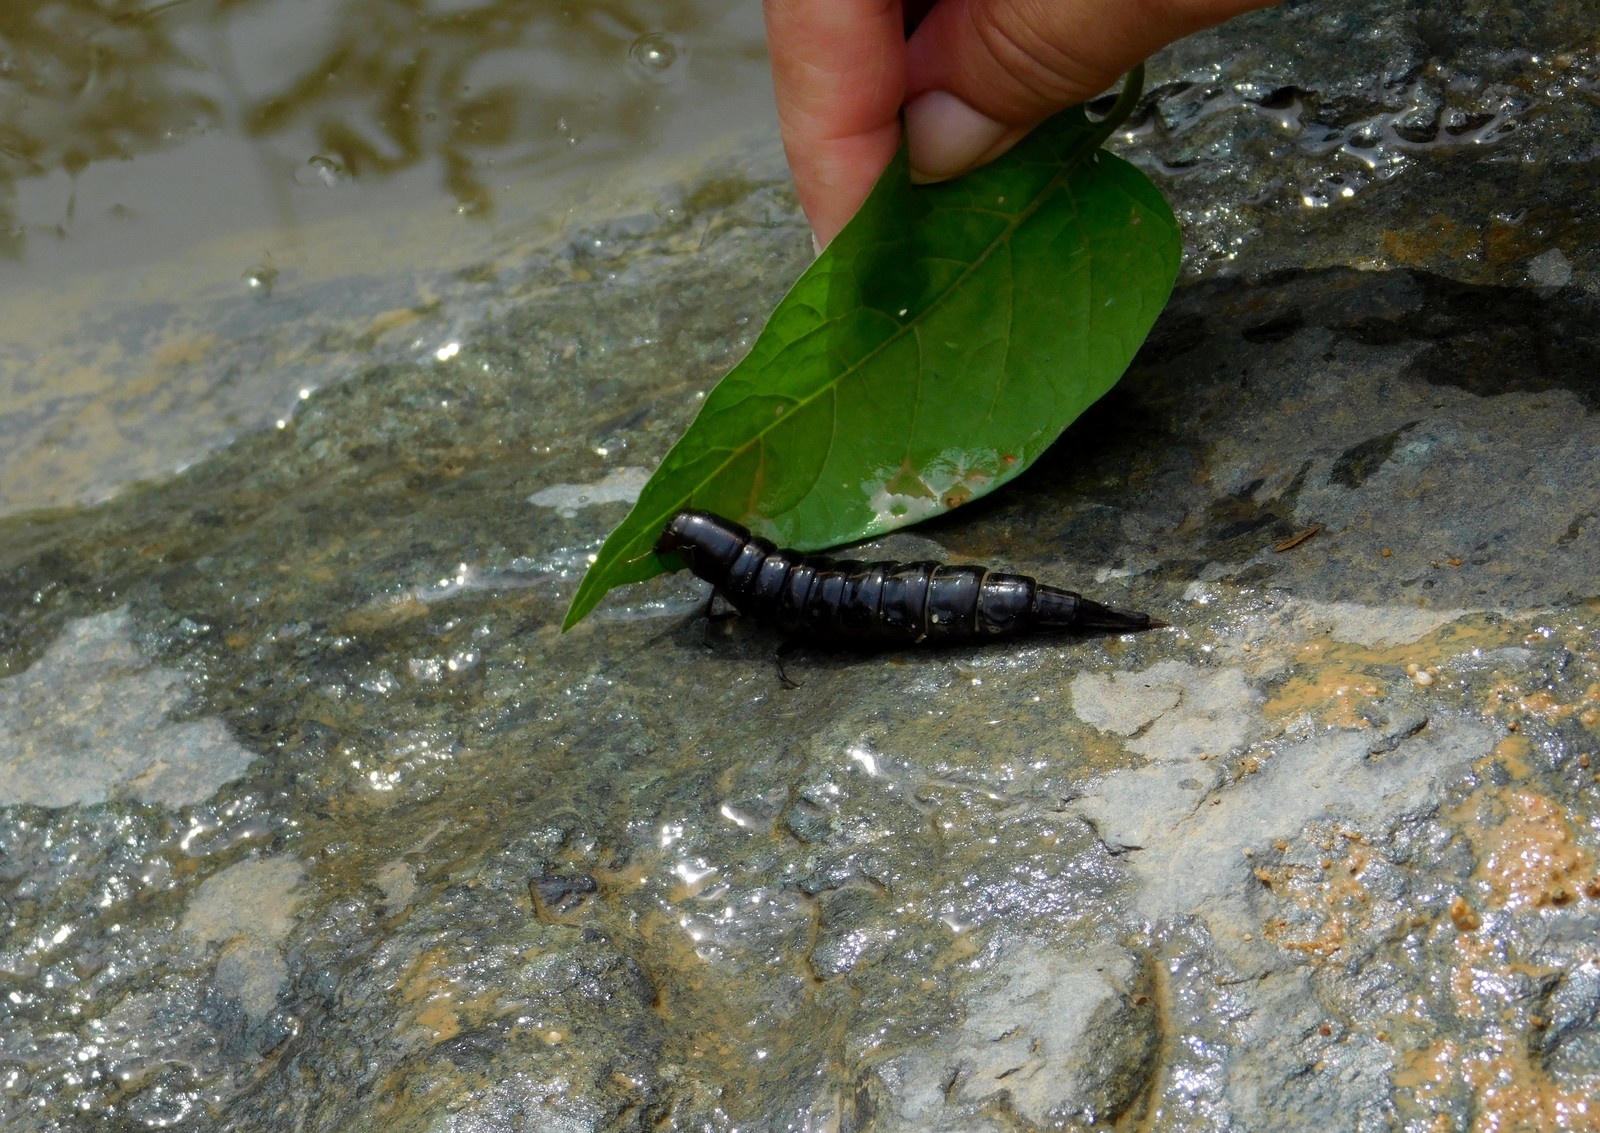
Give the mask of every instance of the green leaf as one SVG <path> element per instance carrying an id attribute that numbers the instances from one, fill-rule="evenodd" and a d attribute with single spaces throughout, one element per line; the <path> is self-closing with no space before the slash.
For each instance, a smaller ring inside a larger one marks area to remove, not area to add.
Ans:
<path id="1" fill-rule="evenodd" d="M 570 629 L 612 588 L 679 567 L 654 555 L 653 544 L 674 512 L 691 505 L 731 518 L 785 545 L 809 551 L 859 540 L 915 522 L 985 494 L 1019 474 L 1121 376 L 1170 295 L 1181 258 L 1181 234 L 1161 193 L 1134 166 L 1097 148 L 1121 117 L 1093 123 L 1075 108 L 1046 122 L 1003 158 L 952 183 L 912 187 L 903 149 L 856 216 L 783 298 L 747 356 L 710 392 L 697 418 L 662 462 L 582 580 L 563 625 Z"/>

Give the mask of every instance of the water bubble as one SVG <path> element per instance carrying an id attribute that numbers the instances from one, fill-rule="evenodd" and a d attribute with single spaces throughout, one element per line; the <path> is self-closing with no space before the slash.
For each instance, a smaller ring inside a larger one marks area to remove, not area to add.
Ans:
<path id="1" fill-rule="evenodd" d="M 635 78 L 648 82 L 665 82 L 672 68 L 687 54 L 680 40 L 666 33 L 652 32 L 638 37 L 628 46 L 628 59 L 630 72 Z"/>
<path id="2" fill-rule="evenodd" d="M 687 220 L 688 210 L 682 193 L 675 190 L 665 189 L 656 196 L 652 211 L 659 220 L 671 224 L 677 224 Z"/>
<path id="3" fill-rule="evenodd" d="M 335 188 L 353 179 L 347 167 L 338 159 L 329 155 L 319 154 L 313 156 L 295 172 L 294 179 L 297 184 L 309 187 Z"/>
<path id="4" fill-rule="evenodd" d="M 264 299 L 270 297 L 279 274 L 278 270 L 272 263 L 269 256 L 259 263 L 247 269 L 241 277 L 252 294 Z"/>

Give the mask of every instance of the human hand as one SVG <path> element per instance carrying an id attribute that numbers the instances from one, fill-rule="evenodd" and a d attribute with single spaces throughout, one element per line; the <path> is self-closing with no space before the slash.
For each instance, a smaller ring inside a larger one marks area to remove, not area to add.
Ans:
<path id="1" fill-rule="evenodd" d="M 858 208 L 899 147 L 903 107 L 914 182 L 950 179 L 998 157 L 1053 113 L 1101 94 L 1135 64 L 1175 39 L 1276 0 L 903 0 L 811 0 L 765 0 L 767 30 L 782 136 L 801 202 L 820 244 L 828 244 Z"/>

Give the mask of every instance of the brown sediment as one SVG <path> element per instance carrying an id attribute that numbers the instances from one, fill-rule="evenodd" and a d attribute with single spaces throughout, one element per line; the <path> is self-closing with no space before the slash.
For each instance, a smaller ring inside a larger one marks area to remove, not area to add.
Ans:
<path id="1" fill-rule="evenodd" d="M 1372 912 L 1371 892 L 1361 879 L 1372 860 L 1373 850 L 1359 834 L 1324 823 L 1310 830 L 1307 836 L 1325 852 L 1314 864 L 1284 863 L 1256 868 L 1255 875 L 1279 897 L 1302 910 L 1304 917 L 1272 917 L 1262 925 L 1262 938 L 1285 949 L 1314 956 L 1330 957 L 1342 950 L 1350 936 L 1363 933 L 1370 927 Z"/>
<path id="2" fill-rule="evenodd" d="M 1452 1040 L 1436 1040 L 1431 1045 L 1402 1054 L 1393 1077 L 1394 1087 L 1411 1105 L 1402 1104 L 1402 1112 L 1413 1109 L 1434 1112 L 1434 1123 L 1417 1128 L 1461 1130 L 1443 1111 L 1461 1092 L 1472 1095 L 1470 1133 L 1516 1133 L 1536 1130 L 1546 1133 L 1600 1130 L 1600 1107 L 1586 1090 L 1562 1085 L 1536 1063 L 1524 1038 L 1508 1036 L 1502 1040 L 1468 1044 Z"/>
<path id="3" fill-rule="evenodd" d="M 1296 534 L 1273 544 L 1274 553 L 1284 553 L 1302 544 L 1323 530 L 1325 525 L 1319 524 L 1314 524 Z"/>
<path id="4" fill-rule="evenodd" d="M 1479 860 L 1473 875 L 1486 908 L 1515 910 L 1565 904 L 1580 897 L 1600 897 L 1600 878 L 1591 852 L 1579 842 L 1571 815 L 1563 806 L 1537 791 L 1511 786 L 1482 787 L 1450 815 L 1460 824 Z"/>

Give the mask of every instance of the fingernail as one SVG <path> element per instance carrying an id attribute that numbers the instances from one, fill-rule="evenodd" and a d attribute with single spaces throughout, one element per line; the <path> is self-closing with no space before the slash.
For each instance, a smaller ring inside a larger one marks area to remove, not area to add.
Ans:
<path id="1" fill-rule="evenodd" d="M 824 247 L 819 237 L 813 232 L 812 239 L 812 243 L 814 254 L 814 258 L 820 257 Z"/>
<path id="2" fill-rule="evenodd" d="M 929 91 L 912 100 L 904 109 L 913 183 L 926 183 L 951 179 L 980 163 L 1013 129 L 1009 125 L 991 119 L 948 92 Z"/>

